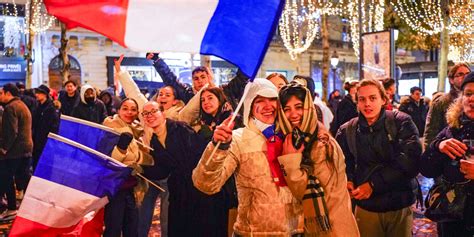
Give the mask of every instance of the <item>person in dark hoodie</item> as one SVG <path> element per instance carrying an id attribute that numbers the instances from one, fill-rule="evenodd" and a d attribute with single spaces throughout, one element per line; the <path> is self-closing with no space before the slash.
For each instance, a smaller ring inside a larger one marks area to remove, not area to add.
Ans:
<path id="1" fill-rule="evenodd" d="M 104 90 L 100 92 L 99 96 L 99 100 L 101 100 L 104 104 L 106 108 L 107 112 L 107 116 L 112 116 L 117 113 L 114 103 L 113 98 L 113 96 L 111 92 L 107 90 Z"/>
<path id="2" fill-rule="evenodd" d="M 81 102 L 74 108 L 72 112 L 72 116 L 74 117 L 101 124 L 107 116 L 107 111 L 105 106 L 103 102 L 97 99 L 96 90 L 90 85 L 87 84 L 81 87 L 80 96 Z"/>
<path id="3" fill-rule="evenodd" d="M 71 116 L 73 109 L 78 105 L 80 101 L 80 97 L 79 93 L 77 89 L 77 85 L 74 81 L 70 80 L 65 82 L 64 86 L 66 90 L 61 90 L 59 94 L 59 100 L 61 103 L 61 113 L 65 115 Z"/>
<path id="4" fill-rule="evenodd" d="M 59 111 L 55 108 L 52 100 L 50 96 L 49 97 L 50 89 L 45 85 L 41 85 L 35 89 L 35 94 L 39 105 L 36 111 L 33 115 L 32 123 L 33 146 L 33 169 L 35 169 L 43 150 L 47 140 L 48 132 L 57 133 L 59 129 L 60 115 Z"/>

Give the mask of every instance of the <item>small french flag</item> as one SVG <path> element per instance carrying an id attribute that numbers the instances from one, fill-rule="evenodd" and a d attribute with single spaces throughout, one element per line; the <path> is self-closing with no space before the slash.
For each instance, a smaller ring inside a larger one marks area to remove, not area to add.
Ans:
<path id="1" fill-rule="evenodd" d="M 139 51 L 150 52 L 162 51 L 199 53 L 207 55 L 214 55 L 230 62 L 241 69 L 243 73 L 250 77 L 254 78 L 260 66 L 277 25 L 284 6 L 284 0 L 142 0 L 44 0 L 48 13 L 55 16 L 70 28 L 79 26 L 99 33 L 128 48 Z"/>
<path id="2" fill-rule="evenodd" d="M 78 225 L 83 224 L 83 220 L 94 213 L 100 215 L 100 211 L 108 202 L 109 198 L 115 194 L 123 181 L 130 176 L 130 169 L 113 161 L 112 158 L 63 137 L 50 133 L 46 145 L 34 174 L 31 179 L 9 236 L 14 237 L 35 237 L 58 236 L 74 231 Z"/>

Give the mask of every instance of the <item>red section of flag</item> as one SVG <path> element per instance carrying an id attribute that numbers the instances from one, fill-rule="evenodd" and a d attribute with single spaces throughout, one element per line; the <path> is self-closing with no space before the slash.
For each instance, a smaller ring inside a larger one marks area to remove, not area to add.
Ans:
<path id="1" fill-rule="evenodd" d="M 45 237 L 58 236 L 63 233 L 68 233 L 75 229 L 76 225 L 66 228 L 53 228 L 21 217 L 17 216 L 13 224 L 12 229 L 9 235 L 11 237 L 29 237 L 33 236 L 38 237 Z"/>
<path id="2" fill-rule="evenodd" d="M 53 15 L 66 24 L 68 28 L 73 28 L 79 26 L 99 33 L 124 46 L 125 46 L 124 42 L 127 16 L 128 0 L 104 0 L 100 1 L 94 0 L 43 0 L 49 14 Z"/>
<path id="3" fill-rule="evenodd" d="M 62 234 L 61 237 L 98 237 L 102 236 L 104 228 L 104 208 L 101 208 L 95 215 L 92 220 L 88 221 L 85 217 L 72 232 L 66 234 Z"/>
<path id="4" fill-rule="evenodd" d="M 104 207 L 97 212 L 97 214 L 89 221 L 85 218 L 76 225 L 70 227 L 64 228 L 55 228 L 51 227 L 17 216 L 13 224 L 12 230 L 9 235 L 11 237 L 29 237 L 33 236 L 38 237 L 48 237 L 52 236 L 71 237 L 98 237 L 102 236 L 103 232 L 104 222 Z"/>

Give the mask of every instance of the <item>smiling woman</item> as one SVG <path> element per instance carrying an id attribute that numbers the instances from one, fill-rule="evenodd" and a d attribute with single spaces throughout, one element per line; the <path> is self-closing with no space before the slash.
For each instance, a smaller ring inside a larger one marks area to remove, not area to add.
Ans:
<path id="1" fill-rule="evenodd" d="M 317 116 L 309 90 L 300 84 L 292 82 L 281 89 L 279 95 L 280 104 L 279 123 L 281 129 L 286 136 L 282 154 L 278 159 L 286 174 L 285 179 L 293 195 L 302 202 L 305 221 L 305 234 L 323 233 L 327 236 L 359 236 L 357 225 L 350 206 L 350 197 L 347 189 L 347 177 L 344 171 L 345 167 L 344 156 L 340 147 L 321 123 L 318 123 Z M 303 145 L 298 144 L 297 140 L 302 140 Z M 324 220 L 325 224 L 314 220 Z"/>

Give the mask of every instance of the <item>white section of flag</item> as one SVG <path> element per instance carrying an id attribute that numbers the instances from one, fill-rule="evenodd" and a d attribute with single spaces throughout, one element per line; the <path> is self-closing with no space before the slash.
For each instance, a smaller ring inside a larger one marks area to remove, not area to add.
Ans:
<path id="1" fill-rule="evenodd" d="M 28 187 L 18 213 L 18 216 L 22 217 L 31 221 L 55 228 L 66 228 L 77 224 L 88 213 L 96 210 L 104 206 L 108 203 L 108 197 L 100 198 L 63 185 L 62 185 L 34 176 L 32 176 Z"/>
<path id="2" fill-rule="evenodd" d="M 208 25 L 218 4 L 218 0 L 194 0 L 191 7 L 189 0 L 130 0 L 127 11 L 127 16 L 124 42 L 128 48 L 137 49 L 141 49 L 145 44 L 147 48 L 154 49 L 167 49 L 167 51 L 199 53 L 202 40 L 205 34 Z M 153 2 L 153 8 L 150 8 L 150 2 Z M 156 19 L 166 19 L 166 21 L 158 20 Z"/>

